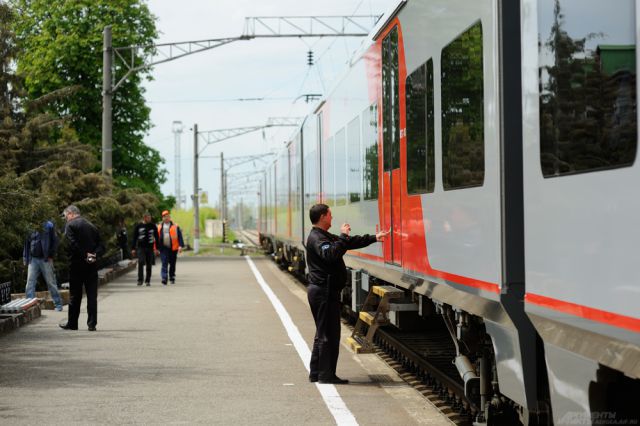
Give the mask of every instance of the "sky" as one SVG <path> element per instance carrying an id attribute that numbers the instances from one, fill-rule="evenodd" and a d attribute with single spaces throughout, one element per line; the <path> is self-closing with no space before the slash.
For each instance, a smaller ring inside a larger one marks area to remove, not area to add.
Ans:
<path id="1" fill-rule="evenodd" d="M 180 137 L 180 186 L 190 208 L 193 191 L 193 125 L 197 123 L 199 132 L 240 127 L 264 125 L 270 117 L 303 117 L 313 110 L 314 104 L 294 99 L 306 93 L 326 94 L 347 66 L 347 61 L 362 42 L 362 38 L 288 38 L 241 41 L 156 66 L 152 71 L 153 81 L 145 83 L 147 102 L 151 109 L 152 128 L 145 140 L 146 144 L 158 150 L 166 161 L 167 181 L 161 188 L 166 195 L 175 195 L 175 136 L 172 130 L 174 121 L 181 121 L 184 127 Z M 397 0 L 325 0 L 321 1 L 293 0 L 182 0 L 179 4 L 170 0 L 148 0 L 151 13 L 157 17 L 158 43 L 176 42 L 238 36 L 242 34 L 246 17 L 261 16 L 322 16 L 381 15 L 397 4 Z M 217 206 L 220 192 L 220 151 L 226 158 L 273 153 L 282 148 L 295 129 L 288 127 L 268 129 L 207 146 L 200 145 L 199 188 L 207 193 L 209 206 Z M 243 183 L 252 179 L 251 172 L 262 170 L 271 157 L 228 169 L 229 208 L 241 198 L 246 205 L 257 201 L 258 183 Z M 307 65 L 307 53 L 313 50 L 316 63 L 312 68 Z M 264 101 L 238 101 L 234 99 L 264 97 Z"/>

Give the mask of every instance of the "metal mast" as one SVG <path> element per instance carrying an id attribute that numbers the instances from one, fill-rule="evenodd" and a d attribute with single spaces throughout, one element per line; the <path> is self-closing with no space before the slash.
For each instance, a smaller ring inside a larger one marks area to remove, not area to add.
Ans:
<path id="1" fill-rule="evenodd" d="M 174 134 L 175 163 L 175 188 L 176 208 L 181 210 L 182 206 L 181 179 L 181 151 L 180 140 L 184 127 L 182 121 L 173 121 L 172 126 L 172 130 Z"/>

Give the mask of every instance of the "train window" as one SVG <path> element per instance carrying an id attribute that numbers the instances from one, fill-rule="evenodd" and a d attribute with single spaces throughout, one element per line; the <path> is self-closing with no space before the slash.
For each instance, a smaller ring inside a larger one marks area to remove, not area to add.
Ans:
<path id="1" fill-rule="evenodd" d="M 362 180 L 361 173 L 362 169 L 361 160 L 360 127 L 360 121 L 359 117 L 357 117 L 349 123 L 347 127 L 347 165 L 348 169 L 347 182 L 348 186 L 349 202 L 353 203 L 360 201 L 362 189 Z"/>
<path id="2" fill-rule="evenodd" d="M 433 192 L 435 183 L 434 156 L 434 112 L 433 89 L 433 60 L 429 59 L 409 76 L 406 81 L 407 151 L 407 187 L 410 194 L 428 193 Z"/>
<path id="3" fill-rule="evenodd" d="M 332 136 L 326 142 L 324 161 L 324 183 L 323 187 L 324 197 L 324 203 L 331 207 L 335 206 L 335 186 L 334 182 L 335 176 L 334 153 L 334 140 Z"/>
<path id="4" fill-rule="evenodd" d="M 362 151 L 363 157 L 361 160 L 364 166 L 363 173 L 363 200 L 378 200 L 378 175 L 379 171 L 378 154 L 378 113 L 377 104 L 373 104 L 361 113 L 362 121 Z"/>
<path id="5" fill-rule="evenodd" d="M 477 22 L 443 49 L 441 55 L 441 73 L 442 137 L 443 185 L 445 190 L 449 190 L 482 185 L 484 180 L 484 154 L 483 85 L 483 42 L 481 22 Z"/>
<path id="6" fill-rule="evenodd" d="M 335 153 L 334 152 L 335 175 L 334 186 L 335 184 L 335 196 L 336 206 L 341 206 L 346 205 L 347 193 L 347 169 L 346 146 L 346 133 L 344 128 L 336 133 L 334 141 Z"/>
<path id="7" fill-rule="evenodd" d="M 318 170 L 318 164 L 317 133 L 314 120 L 307 120 L 303 128 L 303 144 L 304 162 L 303 166 L 304 180 L 303 184 L 304 194 L 304 206 L 303 208 L 306 212 L 311 206 L 317 202 L 319 173 Z"/>
<path id="8" fill-rule="evenodd" d="M 383 41 L 382 46 L 382 82 L 383 104 L 383 140 L 384 170 L 387 171 L 399 168 L 400 159 L 399 112 L 399 97 L 398 58 L 398 31 L 396 26 Z"/>
<path id="9" fill-rule="evenodd" d="M 539 0 L 538 5 L 539 46 L 540 128 L 540 159 L 543 176 L 551 177 L 630 166 L 634 163 L 637 147 L 637 138 L 635 0 L 620 0 L 615 2 L 615 8 L 606 2 L 587 0 L 576 2 L 564 0 Z"/>

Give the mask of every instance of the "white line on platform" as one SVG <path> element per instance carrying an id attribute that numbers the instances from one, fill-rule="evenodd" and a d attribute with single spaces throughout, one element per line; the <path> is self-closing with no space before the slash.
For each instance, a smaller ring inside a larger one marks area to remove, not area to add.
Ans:
<path id="1" fill-rule="evenodd" d="M 310 350 L 287 311 L 278 298 L 266 282 L 249 256 L 245 257 L 260 286 L 265 293 L 275 309 L 302 361 L 305 368 L 309 371 L 309 363 L 311 355 Z M 324 401 L 335 420 L 338 425 L 358 425 L 357 421 L 340 396 L 335 386 L 326 384 L 319 384 L 315 383 Z"/>

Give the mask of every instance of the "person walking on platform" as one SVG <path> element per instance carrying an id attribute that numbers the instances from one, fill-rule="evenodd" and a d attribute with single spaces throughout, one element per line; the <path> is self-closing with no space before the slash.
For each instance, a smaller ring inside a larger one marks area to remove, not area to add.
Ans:
<path id="1" fill-rule="evenodd" d="M 341 234 L 337 236 L 328 232 L 332 222 L 332 214 L 330 208 L 324 204 L 316 204 L 310 208 L 309 215 L 312 225 L 306 244 L 308 275 L 308 299 L 316 327 L 316 331 L 310 363 L 310 370 L 309 381 L 333 384 L 347 384 L 348 380 L 340 379 L 336 374 L 336 370 L 339 351 L 340 335 L 340 307 L 339 294 L 346 285 L 347 272 L 343 257 L 346 251 L 365 247 L 377 241 L 382 241 L 390 232 L 381 232 L 375 235 L 350 236 L 351 226 L 346 223 L 340 227 Z"/>
<path id="2" fill-rule="evenodd" d="M 66 330 L 77 330 L 83 291 L 83 286 L 87 297 L 87 310 L 88 316 L 87 323 L 89 331 L 96 331 L 97 321 L 97 297 L 98 285 L 97 258 L 103 254 L 104 248 L 97 228 L 90 222 L 80 215 L 80 210 L 74 205 L 70 205 L 64 210 L 63 214 L 66 220 L 65 235 L 68 245 L 70 264 L 69 272 L 70 298 L 68 313 L 68 320 L 66 324 L 60 324 L 60 327 Z"/>
<path id="3" fill-rule="evenodd" d="M 152 266 L 154 262 L 154 255 L 158 253 L 157 247 L 159 242 L 158 230 L 152 222 L 150 213 L 146 212 L 143 215 L 143 220 L 134 227 L 132 235 L 132 258 L 137 256 L 138 262 L 138 278 L 137 285 L 141 286 L 143 282 L 143 277 L 147 287 L 150 286 L 151 275 L 152 271 Z M 146 276 L 142 274 L 146 265 Z"/>
<path id="4" fill-rule="evenodd" d="M 167 209 L 162 212 L 162 221 L 158 226 L 158 232 L 160 240 L 159 249 L 162 263 L 161 272 L 162 284 L 167 285 L 167 279 L 169 279 L 171 284 L 175 284 L 175 279 L 177 255 L 181 252 L 184 245 L 182 233 L 180 227 L 171 221 L 170 213 Z"/>
<path id="5" fill-rule="evenodd" d="M 46 282 L 52 299 L 54 303 L 56 311 L 62 311 L 63 309 L 61 297 L 57 287 L 56 279 L 53 267 L 53 258 L 56 252 L 58 244 L 58 239 L 55 233 L 55 229 L 54 224 L 50 221 L 45 221 L 41 230 L 34 230 L 26 238 L 23 251 L 23 264 L 28 266 L 27 281 L 25 292 L 27 298 L 34 298 L 38 276 L 41 274 Z"/>

